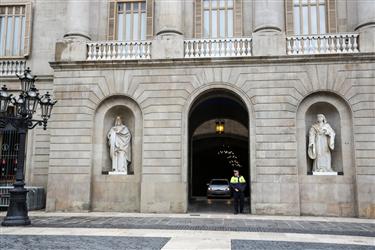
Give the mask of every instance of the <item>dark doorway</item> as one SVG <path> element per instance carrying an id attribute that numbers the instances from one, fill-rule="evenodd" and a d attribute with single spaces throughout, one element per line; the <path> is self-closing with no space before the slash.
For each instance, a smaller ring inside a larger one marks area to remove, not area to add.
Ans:
<path id="1" fill-rule="evenodd" d="M 237 95 L 221 90 L 204 93 L 193 105 L 189 117 L 189 212 L 232 212 L 232 201 L 226 197 L 207 197 L 207 184 L 213 179 L 226 179 L 229 181 L 233 173 L 233 169 L 239 169 L 241 173 L 249 183 L 250 174 L 249 157 L 249 144 L 248 113 L 244 104 Z M 249 212 L 249 197 L 250 193 L 248 184 L 245 194 L 247 198 L 245 211 Z M 224 125 L 224 132 L 219 134 L 216 130 L 216 125 L 219 121 Z"/>

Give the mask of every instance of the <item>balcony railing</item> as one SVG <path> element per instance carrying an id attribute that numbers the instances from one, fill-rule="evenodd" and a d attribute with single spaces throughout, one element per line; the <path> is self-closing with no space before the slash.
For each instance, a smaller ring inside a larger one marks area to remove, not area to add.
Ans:
<path id="1" fill-rule="evenodd" d="M 98 60 L 128 60 L 151 59 L 151 41 L 134 41 L 130 42 L 114 41 L 105 41 L 103 42 L 91 42 L 87 44 L 88 47 L 87 60 L 93 61 Z"/>
<path id="2" fill-rule="evenodd" d="M 358 38 L 358 34 L 324 34 L 326 35 L 300 36 L 287 37 L 287 55 L 313 54 L 319 54 L 342 53 L 359 53 Z"/>
<path id="3" fill-rule="evenodd" d="M 184 41 L 185 51 L 185 58 L 198 58 L 221 57 L 246 57 L 252 55 L 252 38 L 226 38 L 224 39 L 200 39 L 186 40 Z"/>
<path id="4" fill-rule="evenodd" d="M 0 60 L 0 76 L 16 76 L 17 72 L 19 74 L 23 73 L 26 67 L 26 61 L 22 60 Z"/>

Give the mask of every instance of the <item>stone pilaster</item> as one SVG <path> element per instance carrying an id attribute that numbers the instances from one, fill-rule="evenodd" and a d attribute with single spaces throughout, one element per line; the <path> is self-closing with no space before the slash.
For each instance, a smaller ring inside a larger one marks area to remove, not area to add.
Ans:
<path id="1" fill-rule="evenodd" d="M 359 36 L 360 52 L 375 52 L 375 42 L 374 44 L 375 38 L 375 1 L 365 0 L 360 0 L 356 3 L 358 4 L 357 9 L 358 22 L 357 26 L 355 30 L 359 32 Z"/>
<path id="2" fill-rule="evenodd" d="M 155 0 L 155 32 L 156 36 L 153 41 L 152 48 L 152 58 L 155 59 L 182 58 L 184 53 L 182 24 L 183 8 L 183 1 L 175 1 Z"/>
<path id="3" fill-rule="evenodd" d="M 254 22 L 253 45 L 253 52 L 255 56 L 283 55 L 287 54 L 286 53 L 285 20 L 284 1 L 282 0 L 264 0 L 260 1 L 254 1 Z"/>

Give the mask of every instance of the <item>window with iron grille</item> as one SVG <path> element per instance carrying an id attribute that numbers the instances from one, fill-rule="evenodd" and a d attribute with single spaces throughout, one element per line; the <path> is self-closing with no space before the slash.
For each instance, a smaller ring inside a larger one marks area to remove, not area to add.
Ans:
<path id="1" fill-rule="evenodd" d="M 0 186 L 8 186 L 13 185 L 15 180 L 15 176 L 17 169 L 17 162 L 19 142 L 19 135 L 15 129 L 4 128 L 0 130 Z M 9 107 L 6 115 L 10 115 L 15 112 L 14 107 Z"/>

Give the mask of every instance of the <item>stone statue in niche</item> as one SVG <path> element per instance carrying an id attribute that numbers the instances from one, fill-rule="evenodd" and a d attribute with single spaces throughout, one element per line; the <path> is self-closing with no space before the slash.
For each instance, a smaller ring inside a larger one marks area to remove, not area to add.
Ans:
<path id="1" fill-rule="evenodd" d="M 326 117 L 322 114 L 317 114 L 317 121 L 310 129 L 309 134 L 308 155 L 313 161 L 313 166 L 312 170 L 314 174 L 321 172 L 325 173 L 334 172 L 332 168 L 331 161 L 331 152 L 334 148 L 335 132 L 327 122 Z"/>
<path id="2" fill-rule="evenodd" d="M 115 120 L 115 124 L 109 131 L 107 135 L 108 140 L 108 144 L 110 148 L 110 157 L 112 161 L 112 170 L 109 174 L 121 174 L 128 175 L 128 167 L 131 162 L 131 134 L 129 130 L 122 122 L 120 116 L 117 116 Z"/>

